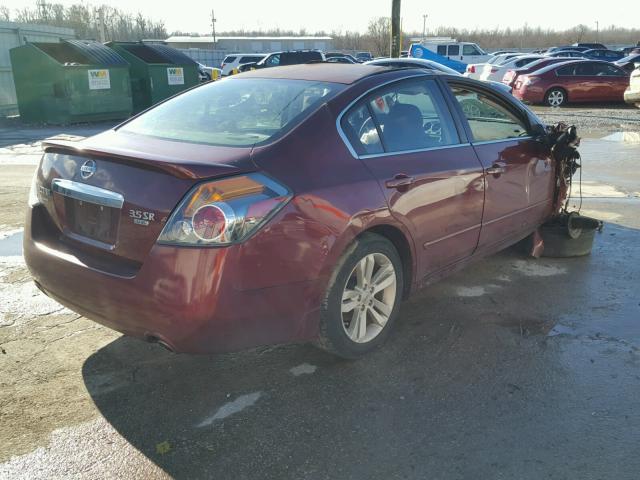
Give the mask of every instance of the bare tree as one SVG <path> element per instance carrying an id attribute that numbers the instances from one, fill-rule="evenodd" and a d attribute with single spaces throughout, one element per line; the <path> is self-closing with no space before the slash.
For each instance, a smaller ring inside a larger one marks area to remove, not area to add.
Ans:
<path id="1" fill-rule="evenodd" d="M 389 55 L 390 43 L 390 19 L 387 17 L 380 17 L 370 20 L 367 31 L 367 35 L 371 43 L 371 49 L 375 56 Z"/>
<path id="2" fill-rule="evenodd" d="M 6 21 L 10 21 L 11 17 L 9 8 L 4 5 L 0 6 L 0 20 Z"/>

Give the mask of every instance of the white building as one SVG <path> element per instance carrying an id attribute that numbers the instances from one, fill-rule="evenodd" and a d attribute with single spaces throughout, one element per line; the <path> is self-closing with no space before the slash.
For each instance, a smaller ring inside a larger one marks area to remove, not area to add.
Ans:
<path id="1" fill-rule="evenodd" d="M 297 50 L 316 50 L 327 51 L 332 49 L 332 37 L 310 36 L 284 36 L 262 37 L 234 37 L 216 36 L 216 41 L 214 45 L 213 36 L 203 36 L 199 37 L 185 36 L 171 36 L 165 42 L 170 46 L 183 50 L 193 48 L 215 50 L 222 50 L 229 53 L 267 53 L 276 51 Z"/>

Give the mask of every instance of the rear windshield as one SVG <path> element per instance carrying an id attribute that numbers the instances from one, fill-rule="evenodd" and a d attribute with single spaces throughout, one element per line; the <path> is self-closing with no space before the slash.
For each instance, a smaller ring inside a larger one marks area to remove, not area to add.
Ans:
<path id="1" fill-rule="evenodd" d="M 284 79 L 236 78 L 209 83 L 168 100 L 122 126 L 120 131 L 177 141 L 236 147 L 246 147 L 267 142 L 291 129 L 345 87 L 335 83 Z"/>

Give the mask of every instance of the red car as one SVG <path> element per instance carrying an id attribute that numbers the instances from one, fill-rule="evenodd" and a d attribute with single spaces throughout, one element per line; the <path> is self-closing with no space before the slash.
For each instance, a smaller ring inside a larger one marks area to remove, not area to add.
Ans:
<path id="1" fill-rule="evenodd" d="M 32 183 L 23 251 L 34 280 L 45 293 L 85 316 L 123 333 L 163 344 L 174 351 L 196 353 L 229 351 L 264 344 L 309 340 L 342 357 L 355 358 L 383 343 L 397 317 L 400 301 L 415 290 L 528 236 L 553 213 L 555 168 L 540 121 L 522 103 L 479 82 L 420 69 L 396 69 L 363 65 L 310 64 L 258 70 L 199 86 L 170 99 L 111 130 L 85 140 L 48 142 Z"/>
<path id="2" fill-rule="evenodd" d="M 556 57 L 547 57 L 535 61 L 523 67 L 508 70 L 503 77 L 502 82 L 512 88 L 514 87 L 519 76 L 534 72 L 546 66 L 571 60 L 570 58 Z"/>
<path id="3" fill-rule="evenodd" d="M 601 102 L 605 101 L 622 102 L 624 93 L 629 81 L 629 73 L 609 62 L 577 60 L 548 66 L 527 75 L 521 75 L 514 85 L 513 95 L 527 103 L 543 103 L 549 106 L 558 107 L 570 102 Z"/>

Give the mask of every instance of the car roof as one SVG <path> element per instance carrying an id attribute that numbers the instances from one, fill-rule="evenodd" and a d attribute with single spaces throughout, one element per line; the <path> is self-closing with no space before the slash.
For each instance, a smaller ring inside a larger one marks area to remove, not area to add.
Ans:
<path id="1" fill-rule="evenodd" d="M 573 59 L 565 62 L 561 62 L 552 64 L 541 68 L 541 69 L 536 71 L 531 74 L 532 75 L 547 73 L 549 71 L 569 65 L 584 63 L 590 63 L 605 64 L 609 65 L 612 63 L 605 61 L 593 59 Z"/>
<path id="2" fill-rule="evenodd" d="M 306 80 L 347 84 L 351 84 L 361 79 L 374 74 L 389 71 L 388 67 L 370 65 L 358 64 L 318 63 L 303 64 L 259 69 L 248 71 L 234 76 L 231 78 L 258 78 L 285 79 Z"/>

